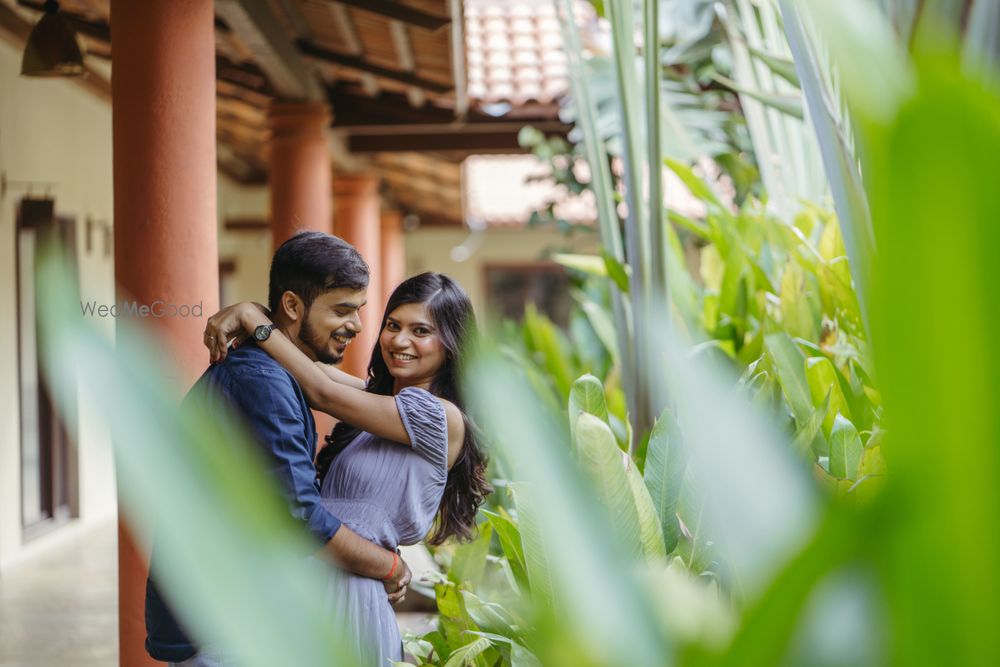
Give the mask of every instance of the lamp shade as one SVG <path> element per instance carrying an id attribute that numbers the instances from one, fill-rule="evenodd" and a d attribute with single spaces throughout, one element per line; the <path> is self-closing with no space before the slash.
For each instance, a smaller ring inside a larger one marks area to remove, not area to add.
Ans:
<path id="1" fill-rule="evenodd" d="M 29 36 L 24 53 L 21 72 L 22 76 L 43 77 L 60 77 L 81 75 L 85 70 L 82 53 L 77 40 L 75 31 L 68 18 L 57 11 L 46 11 Z"/>

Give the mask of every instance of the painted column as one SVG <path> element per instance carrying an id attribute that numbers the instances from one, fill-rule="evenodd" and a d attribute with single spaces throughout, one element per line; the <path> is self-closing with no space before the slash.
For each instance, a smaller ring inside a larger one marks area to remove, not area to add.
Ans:
<path id="1" fill-rule="evenodd" d="M 361 312 L 363 332 L 349 347 L 343 363 L 343 370 L 360 377 L 366 377 L 371 354 L 378 335 L 384 301 L 382 295 L 381 260 L 381 224 L 377 177 L 370 174 L 337 174 L 333 179 L 334 223 L 334 233 L 353 245 L 369 265 L 370 273 L 367 305 Z"/>
<path id="2" fill-rule="evenodd" d="M 275 251 L 285 240 L 304 230 L 332 232 L 331 202 L 332 196 L 331 158 L 328 147 L 327 132 L 331 119 L 330 107 L 325 103 L 302 102 L 274 102 L 269 109 L 270 144 L 270 163 L 269 176 L 272 238 L 272 247 Z M 335 422 L 333 418 L 318 411 L 313 411 L 321 447 L 325 436 L 331 432 Z"/>
<path id="3" fill-rule="evenodd" d="M 275 102 L 269 110 L 270 142 L 270 175 L 271 219 L 274 249 L 297 232 L 304 230 L 331 232 L 331 161 L 326 134 L 331 118 L 329 106 L 322 103 Z"/>
<path id="4" fill-rule="evenodd" d="M 387 301 L 390 294 L 408 275 L 406 264 L 403 228 L 403 217 L 400 211 L 389 209 L 382 211 L 381 224 L 381 244 L 382 248 L 381 257 L 381 276 L 383 292 Z"/>
<path id="5" fill-rule="evenodd" d="M 158 336 L 173 377 L 167 378 L 186 390 L 205 369 L 207 358 L 201 343 L 206 317 L 218 309 L 218 276 L 216 178 L 215 40 L 213 0 L 111 0 L 113 140 L 115 270 L 119 299 L 127 296 L 148 304 L 159 299 L 172 304 L 201 304 L 203 317 L 151 319 L 150 330 Z M 119 525 L 119 623 L 120 665 L 158 665 L 144 652 L 144 600 L 146 563 L 125 522 Z M 119 504 L 121 518 L 128 520 L 128 506 Z"/>

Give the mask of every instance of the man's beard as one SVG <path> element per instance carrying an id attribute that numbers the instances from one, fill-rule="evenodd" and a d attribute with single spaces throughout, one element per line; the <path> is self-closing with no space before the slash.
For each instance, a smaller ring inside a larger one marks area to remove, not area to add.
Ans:
<path id="1" fill-rule="evenodd" d="M 329 351 L 329 338 L 324 338 L 316 333 L 310 325 L 309 311 L 305 313 L 302 325 L 299 332 L 299 338 L 300 342 L 312 351 L 318 361 L 328 364 L 340 364 L 343 360 L 343 355 L 337 355 Z M 353 333 L 347 330 L 337 330 L 334 334 L 349 338 L 353 338 Z"/>

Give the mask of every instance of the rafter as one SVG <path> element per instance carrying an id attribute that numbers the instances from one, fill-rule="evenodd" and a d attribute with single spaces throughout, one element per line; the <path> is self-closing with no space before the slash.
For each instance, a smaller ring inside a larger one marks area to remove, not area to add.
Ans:
<path id="1" fill-rule="evenodd" d="M 338 3 L 356 8 L 431 31 L 435 31 L 449 25 L 452 21 L 449 17 L 432 14 L 391 0 L 330 0 Z"/>
<path id="2" fill-rule="evenodd" d="M 306 65 L 293 42 L 282 27 L 280 20 L 267 0 L 215 0 L 215 11 L 253 54 L 256 61 L 278 93 L 286 99 L 318 101 L 323 98 L 322 88 L 314 74 Z"/>
<path id="3" fill-rule="evenodd" d="M 453 88 L 451 84 L 434 81 L 410 73 L 384 67 L 372 63 L 361 57 L 336 52 L 305 40 L 298 40 L 298 46 L 301 52 L 306 55 L 328 63 L 355 70 L 364 73 L 369 73 L 383 78 L 418 87 L 430 92 L 440 94 L 451 92 Z"/>

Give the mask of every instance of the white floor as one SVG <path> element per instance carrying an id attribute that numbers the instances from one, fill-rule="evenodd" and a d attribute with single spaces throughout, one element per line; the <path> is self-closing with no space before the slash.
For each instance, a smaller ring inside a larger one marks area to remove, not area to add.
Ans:
<path id="1" fill-rule="evenodd" d="M 83 531 L 74 530 L 74 535 L 0 577 L 0 667 L 110 667 L 118 664 L 116 526 L 113 522 Z M 397 617 L 402 630 L 424 632 L 432 625 L 433 614 L 400 612 Z"/>
<path id="2" fill-rule="evenodd" d="M 40 666 L 70 665 L 82 667 L 117 665 L 118 661 L 116 525 L 109 523 L 80 533 L 20 565 L 0 579 L 0 666 Z"/>

